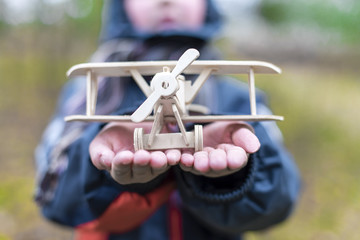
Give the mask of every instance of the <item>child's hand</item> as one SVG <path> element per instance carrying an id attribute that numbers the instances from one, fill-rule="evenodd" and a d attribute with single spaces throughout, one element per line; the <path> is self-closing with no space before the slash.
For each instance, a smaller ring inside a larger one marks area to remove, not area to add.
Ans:
<path id="1" fill-rule="evenodd" d="M 142 150 L 134 152 L 133 141 L 133 134 L 135 127 L 143 127 L 145 131 L 150 130 L 152 125 L 149 123 L 136 124 L 128 123 L 110 123 L 97 135 L 91 143 L 89 149 L 91 159 L 93 164 L 99 169 L 105 169 L 109 171 L 114 180 L 121 184 L 142 183 L 148 182 L 167 170 L 172 165 L 178 164 L 180 160 L 181 154 L 179 150 L 169 150 L 165 152 L 159 151 L 150 152 L 145 150 Z"/>
<path id="2" fill-rule="evenodd" d="M 247 163 L 249 153 L 255 153 L 260 147 L 260 143 L 258 139 L 249 128 L 247 124 L 236 122 L 215 122 L 204 127 L 203 133 L 204 137 L 204 150 L 194 153 L 190 151 L 184 151 L 181 157 L 180 166 L 184 171 L 188 171 L 200 175 L 211 177 L 218 177 L 228 175 L 237 171 L 244 167 Z"/>

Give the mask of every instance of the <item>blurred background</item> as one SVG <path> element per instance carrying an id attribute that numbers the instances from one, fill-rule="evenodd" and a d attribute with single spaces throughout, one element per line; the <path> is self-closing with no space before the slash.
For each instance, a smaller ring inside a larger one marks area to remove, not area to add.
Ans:
<path id="1" fill-rule="evenodd" d="M 247 240 L 264 239 L 357 239 L 360 234 L 360 189 L 359 185 L 360 167 L 360 107 L 360 1 L 356 0 L 240 0 L 218 0 L 227 20 L 226 27 L 216 43 L 223 52 L 226 59 L 270 61 L 282 68 L 283 74 L 276 76 L 258 76 L 256 85 L 268 93 L 271 107 L 276 115 L 285 115 L 285 121 L 278 124 L 284 135 L 285 143 L 295 157 L 303 177 L 303 192 L 298 205 L 290 219 L 277 227 L 258 233 L 247 233 Z M 72 65 L 86 61 L 97 45 L 97 39 L 100 27 L 102 1 L 96 0 L 0 0 L 0 177 L 0 240 L 11 239 L 71 239 L 71 230 L 52 224 L 43 219 L 33 201 L 34 182 L 35 178 L 33 152 L 54 109 L 59 91 L 66 80 L 65 73 Z"/>

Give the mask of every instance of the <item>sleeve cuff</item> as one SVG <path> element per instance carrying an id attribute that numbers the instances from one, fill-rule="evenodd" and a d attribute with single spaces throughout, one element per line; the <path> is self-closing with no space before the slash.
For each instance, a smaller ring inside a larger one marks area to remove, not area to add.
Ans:
<path id="1" fill-rule="evenodd" d="M 248 163 L 246 167 L 237 172 L 227 176 L 216 178 L 211 178 L 200 176 L 187 172 L 182 171 L 178 168 L 176 169 L 176 173 L 180 190 L 183 194 L 187 194 L 195 198 L 211 203 L 223 203 L 236 201 L 242 198 L 245 194 L 250 189 L 254 182 L 254 175 L 257 170 L 256 153 L 250 155 Z"/>

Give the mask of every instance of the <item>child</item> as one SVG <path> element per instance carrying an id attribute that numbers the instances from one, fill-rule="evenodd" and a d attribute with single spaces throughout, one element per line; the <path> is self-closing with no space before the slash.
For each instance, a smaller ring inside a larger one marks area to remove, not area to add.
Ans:
<path id="1" fill-rule="evenodd" d="M 148 123 L 111 123 L 107 124 L 74 122 L 64 124 L 63 116 L 85 112 L 85 79 L 74 79 L 65 86 L 56 114 L 46 130 L 43 140 L 36 152 L 38 172 L 38 187 L 37 200 L 45 216 L 58 223 L 75 227 L 77 239 L 238 239 L 245 231 L 263 229 L 284 220 L 290 213 L 297 198 L 299 190 L 299 176 L 292 159 L 283 147 L 275 124 L 233 122 L 213 123 L 204 126 L 204 150 L 196 153 L 175 149 L 151 152 L 143 150 L 135 152 L 132 145 L 134 127 L 143 127 L 147 132 L 152 126 Z M 104 12 L 104 22 L 99 49 L 93 56 L 92 61 L 177 60 L 189 47 L 200 50 L 200 58 L 210 60 L 219 58 L 218 54 L 208 43 L 217 33 L 221 25 L 221 19 L 211 0 L 108 0 Z M 249 114 L 248 91 L 240 83 L 219 77 L 213 77 L 206 82 L 195 101 L 199 104 L 205 105 L 215 114 Z M 102 79 L 99 84 L 98 114 L 131 114 L 146 98 L 133 80 L 125 79 Z M 263 113 L 269 111 L 260 97 L 257 101 L 258 110 Z"/>

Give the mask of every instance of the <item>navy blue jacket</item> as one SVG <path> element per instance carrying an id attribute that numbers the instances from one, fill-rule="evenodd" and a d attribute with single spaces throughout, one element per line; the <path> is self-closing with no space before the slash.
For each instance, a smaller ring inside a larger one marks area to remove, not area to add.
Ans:
<path id="1" fill-rule="evenodd" d="M 271 226 L 285 219 L 293 208 L 299 193 L 299 175 L 293 160 L 283 146 L 276 133 L 278 129 L 274 123 L 251 123 L 261 143 L 261 149 L 256 153 L 251 155 L 247 166 L 240 171 L 229 176 L 218 178 L 207 178 L 180 171 L 177 166 L 149 183 L 124 186 L 117 184 L 106 171 L 100 171 L 91 164 L 88 150 L 89 144 L 101 128 L 103 124 L 92 124 L 87 127 L 80 138 L 67 148 L 67 153 L 69 160 L 67 168 L 61 176 L 53 200 L 42 206 L 43 214 L 48 218 L 59 223 L 76 227 L 79 231 L 79 237 L 87 233 L 100 231 L 103 238 L 97 239 L 107 239 L 110 230 L 115 236 L 120 233 L 119 238 L 108 239 L 170 239 L 172 232 L 177 231 L 181 233 L 185 239 L 238 239 L 244 231 L 263 229 Z M 247 89 L 240 83 L 230 80 L 214 81 L 213 87 L 208 90 L 217 106 L 209 106 L 213 110 L 220 114 L 250 114 Z M 135 83 L 129 83 L 124 100 L 117 113 L 123 114 L 133 111 L 145 98 Z M 259 112 L 267 110 L 262 99 L 258 99 L 257 103 Z M 176 215 L 178 220 L 173 220 Z M 174 225 L 171 221 L 178 222 Z"/>

